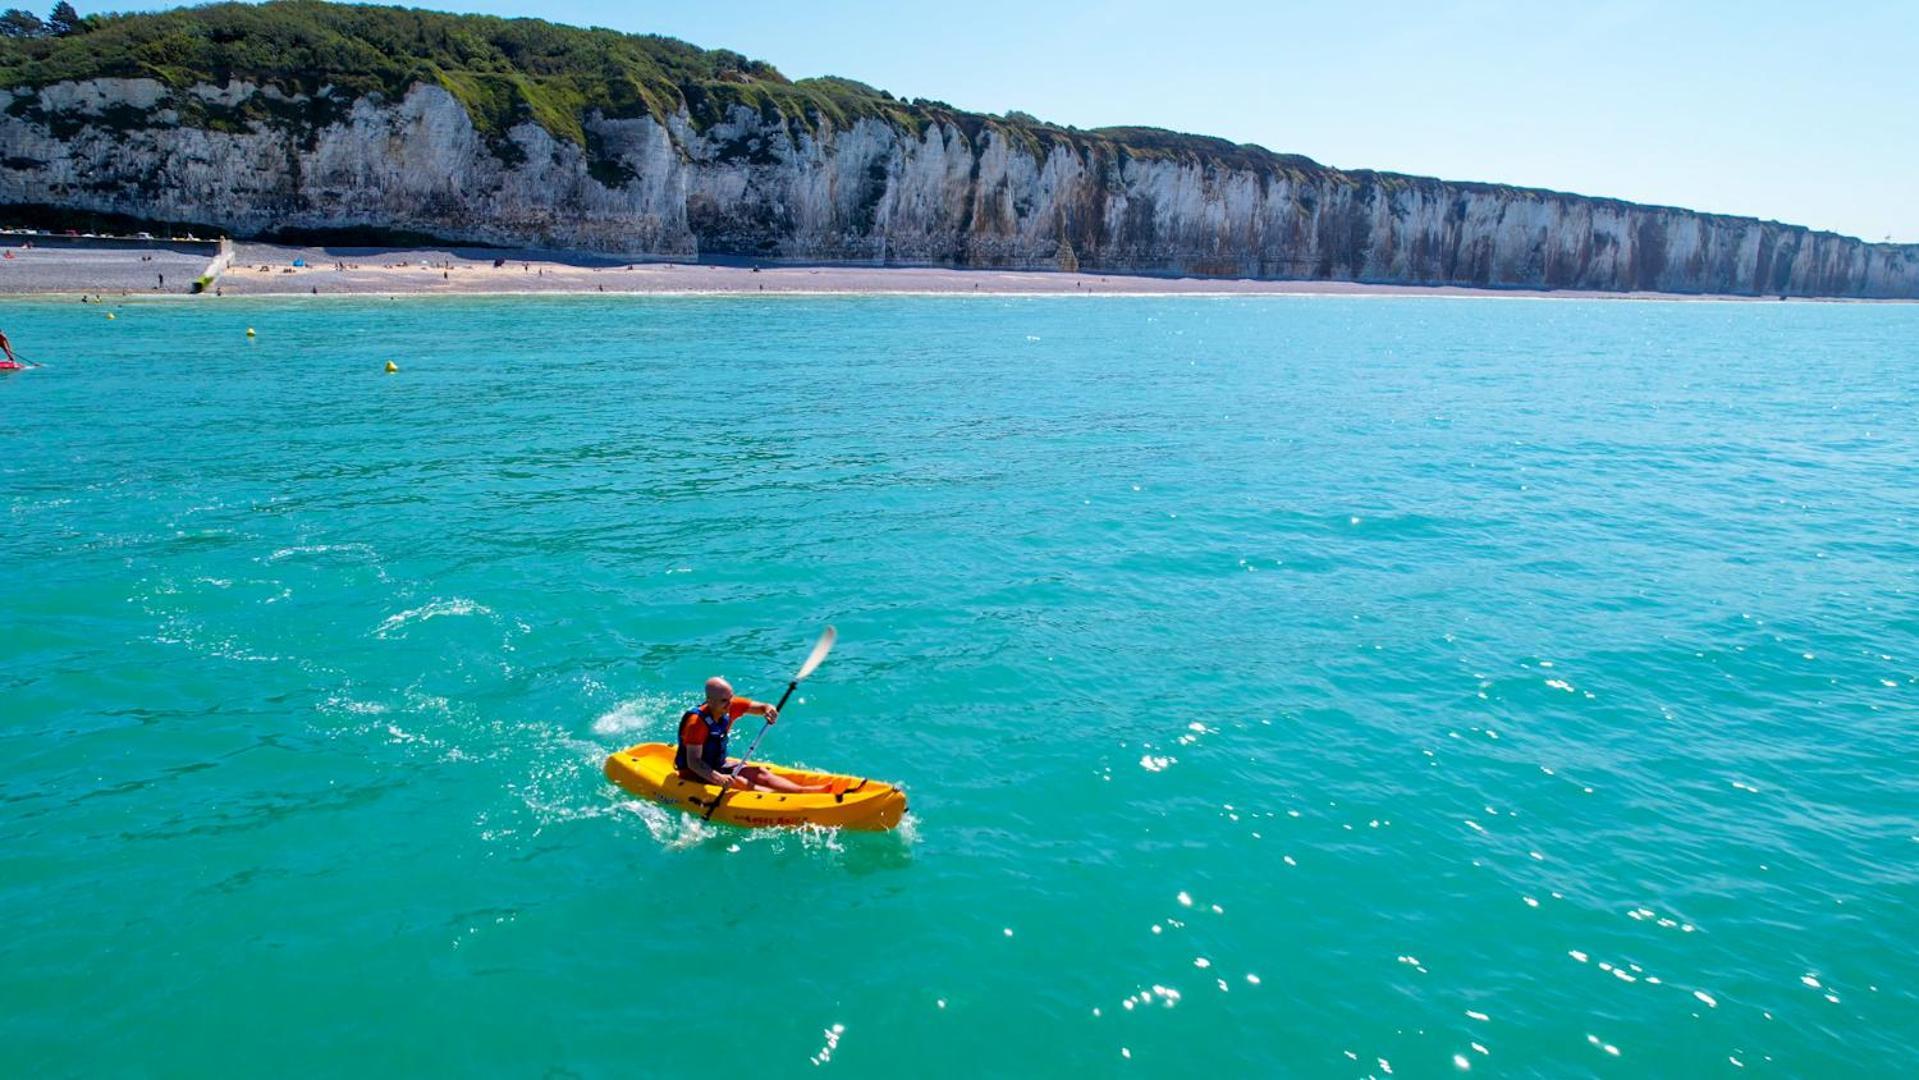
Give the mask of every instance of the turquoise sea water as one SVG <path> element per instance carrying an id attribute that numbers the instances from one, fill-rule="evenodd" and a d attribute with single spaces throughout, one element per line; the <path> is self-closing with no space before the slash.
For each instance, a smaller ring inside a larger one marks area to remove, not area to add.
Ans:
<path id="1" fill-rule="evenodd" d="M 1919 1056 L 1919 307 L 1397 299 L 972 298 L 293 300 L 91 305 L 6 302 L 0 324 L 44 369 L 0 379 L 0 522 L 10 560 L 0 592 L 0 1071 L 8 1075 L 1063 1075 L 1832 1075 L 1899 1071 Z M 599 774 L 608 751 L 668 734 L 709 674 L 773 697 L 827 622 L 841 642 L 762 746 L 765 756 L 900 780 L 914 809 L 899 835 L 767 834 L 702 827 L 623 795 Z"/>

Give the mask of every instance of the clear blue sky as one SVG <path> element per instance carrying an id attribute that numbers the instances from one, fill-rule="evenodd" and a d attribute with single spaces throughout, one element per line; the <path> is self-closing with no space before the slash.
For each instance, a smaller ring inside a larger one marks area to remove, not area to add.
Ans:
<path id="1" fill-rule="evenodd" d="M 906 0 L 719 0 L 709 3 L 631 3 L 608 0 L 439 0 L 422 6 L 659 33 L 769 61 L 790 77 L 841 74 L 908 97 L 929 97 L 976 111 L 1024 110 L 1050 121 L 1086 127 L 1137 123 L 1224 137 L 1343 166 L 1510 183 L 1774 219 L 1880 240 L 1919 242 L 1919 0 L 1676 2 L 1521 3 L 1498 0 L 1377 1 L 1362 5 L 1282 0 L 1108 0 L 1074 4 L 1005 0 L 929 4 Z"/>

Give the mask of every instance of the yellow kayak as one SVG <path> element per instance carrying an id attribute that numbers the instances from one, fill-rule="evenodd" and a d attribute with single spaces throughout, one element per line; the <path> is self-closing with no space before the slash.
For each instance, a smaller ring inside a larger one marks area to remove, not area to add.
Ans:
<path id="1" fill-rule="evenodd" d="M 833 793 L 801 794 L 729 790 L 711 820 L 744 827 L 795 827 L 805 825 L 883 832 L 898 825 L 907 807 L 906 795 L 899 787 L 879 781 L 758 762 L 753 763 L 801 784 L 832 783 Z M 605 775 L 628 792 L 703 817 L 721 788 L 682 778 L 674 767 L 675 746 L 648 742 L 615 753 L 606 760 Z"/>

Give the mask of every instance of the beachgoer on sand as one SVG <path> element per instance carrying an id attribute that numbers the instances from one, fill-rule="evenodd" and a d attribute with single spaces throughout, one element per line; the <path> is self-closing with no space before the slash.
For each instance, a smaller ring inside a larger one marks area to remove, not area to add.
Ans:
<path id="1" fill-rule="evenodd" d="M 831 790 L 831 785 L 803 785 L 758 766 L 727 757 L 727 743 L 733 723 L 747 714 L 763 716 L 769 725 L 777 721 L 778 707 L 734 695 L 729 682 L 716 676 L 705 684 L 705 702 L 683 713 L 679 727 L 675 764 L 682 777 L 731 789 L 773 791 L 791 793 L 815 793 Z"/>

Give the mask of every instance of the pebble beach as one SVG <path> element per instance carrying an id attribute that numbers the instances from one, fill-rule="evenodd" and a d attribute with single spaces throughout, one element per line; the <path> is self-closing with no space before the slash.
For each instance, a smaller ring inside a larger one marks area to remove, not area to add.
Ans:
<path id="1" fill-rule="evenodd" d="M 1250 295 L 1549 296 L 1560 298 L 1677 299 L 1667 294 L 1515 290 L 1345 282 L 1166 277 L 1028 270 L 980 270 L 931 267 L 660 262 L 582 253 L 490 248 L 327 248 L 240 242 L 210 291 L 214 296 L 563 294 L 572 293 L 695 295 L 717 294 Z M 189 294 L 192 280 L 208 269 L 207 258 L 159 249 L 147 251 L 7 247 L 13 257 L 0 262 L 0 295 L 94 294 L 113 296 Z M 1695 299 L 1760 299 L 1749 297 L 1689 297 Z"/>

